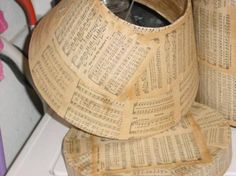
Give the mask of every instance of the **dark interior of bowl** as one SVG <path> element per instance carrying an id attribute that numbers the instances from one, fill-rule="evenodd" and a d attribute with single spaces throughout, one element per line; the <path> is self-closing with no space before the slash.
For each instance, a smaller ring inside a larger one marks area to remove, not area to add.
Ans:
<path id="1" fill-rule="evenodd" d="M 165 18 L 157 12 L 150 8 L 142 4 L 137 2 L 133 2 L 128 0 L 118 0 L 120 1 L 112 0 L 103 0 L 104 4 L 115 14 L 121 18 L 133 24 L 144 27 L 162 27 L 170 24 L 170 22 Z"/>
<path id="2" fill-rule="evenodd" d="M 131 10 L 130 17 L 134 23 L 134 24 L 145 27 L 160 27 L 165 26 L 170 24 L 170 22 L 158 13 L 144 5 L 135 2 L 132 9 Z"/>

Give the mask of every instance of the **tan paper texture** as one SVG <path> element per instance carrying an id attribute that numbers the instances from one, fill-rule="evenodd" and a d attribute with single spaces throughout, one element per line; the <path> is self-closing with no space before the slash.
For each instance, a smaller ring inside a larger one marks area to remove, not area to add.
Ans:
<path id="1" fill-rule="evenodd" d="M 229 126 L 221 115 L 215 111 L 201 104 L 195 103 L 190 110 L 191 114 L 181 120 L 177 126 L 163 133 L 146 138 L 126 140 L 110 140 L 86 135 L 82 132 L 74 129 L 71 129 L 66 136 L 63 143 L 63 152 L 67 168 L 71 172 L 70 176 L 80 175 L 93 176 L 99 175 L 106 176 L 162 176 L 178 176 L 182 175 L 201 176 L 222 176 L 229 165 L 231 160 L 231 131 Z M 207 146 L 203 143 L 207 141 Z M 210 152 L 210 157 L 208 152 Z"/>
<path id="2" fill-rule="evenodd" d="M 166 14 L 172 24 L 166 27 L 156 28 L 149 28 L 133 25 L 119 18 L 106 8 L 100 0 L 62 0 L 39 24 L 33 32 L 29 55 L 29 64 L 35 86 L 44 99 L 57 114 L 75 126 L 90 133 L 109 138 L 124 139 L 151 135 L 162 132 L 176 125 L 182 115 L 186 115 L 195 98 L 199 82 L 191 3 L 190 0 L 167 1 L 159 0 L 160 7 L 154 1 L 146 0 L 138 1 L 163 14 L 165 9 L 170 8 Z"/>
<path id="3" fill-rule="evenodd" d="M 224 115 L 231 125 L 236 126 L 236 90 L 235 86 L 236 80 L 236 31 L 235 33 L 236 25 L 236 6 L 234 0 L 221 0 L 217 1 L 211 0 L 206 1 L 202 0 L 193 0 L 194 14 L 194 20 L 196 32 L 197 46 L 200 70 L 200 84 L 198 97 L 198 101 L 207 105 L 215 109 Z"/>

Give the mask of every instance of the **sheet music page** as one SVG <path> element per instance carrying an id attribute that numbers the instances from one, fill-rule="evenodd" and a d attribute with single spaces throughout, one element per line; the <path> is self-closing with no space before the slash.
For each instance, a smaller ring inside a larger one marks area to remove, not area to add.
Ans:
<path id="1" fill-rule="evenodd" d="M 95 145 L 97 149 L 96 159 L 98 160 L 93 163 L 97 163 L 97 172 L 105 173 L 120 172 L 136 170 L 137 168 L 141 170 L 142 169 L 164 167 L 174 167 L 183 164 L 189 164 L 205 162 L 210 162 L 211 160 L 206 144 L 204 143 L 204 139 L 199 127 L 197 125 L 190 114 L 181 120 L 177 126 L 161 134 L 139 139 L 132 139 L 127 141 L 109 140 L 97 139 Z"/>
<path id="2" fill-rule="evenodd" d="M 236 31 L 235 33 L 236 25 L 236 5 L 234 0 L 217 0 L 219 1 L 210 0 L 206 1 L 202 0 L 193 0 L 194 16 L 194 20 L 196 32 L 197 50 L 199 60 L 200 72 L 200 84 L 198 96 L 198 101 L 202 103 L 206 104 L 222 113 L 232 126 L 236 126 L 236 107 L 234 106 L 236 102 L 236 90 L 235 86 L 236 80 Z"/>

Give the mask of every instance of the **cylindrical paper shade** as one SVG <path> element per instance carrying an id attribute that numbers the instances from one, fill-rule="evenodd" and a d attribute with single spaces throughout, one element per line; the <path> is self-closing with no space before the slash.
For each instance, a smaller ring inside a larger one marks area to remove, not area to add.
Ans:
<path id="1" fill-rule="evenodd" d="M 173 128 L 161 134 L 156 135 L 139 139 L 125 140 L 110 140 L 94 137 L 75 129 L 71 129 L 67 134 L 63 143 L 63 152 L 69 176 L 152 176 L 178 176 L 182 175 L 201 176 L 222 176 L 230 165 L 232 152 L 231 149 L 231 130 L 228 124 L 221 114 L 212 109 L 200 104 L 195 103 L 191 108 L 190 113 L 187 117 L 183 117 L 179 124 Z"/>
<path id="2" fill-rule="evenodd" d="M 159 28 L 150 28 L 133 25 L 115 16 L 100 0 L 62 0 L 37 26 L 32 37 L 29 54 L 29 64 L 35 86 L 48 104 L 58 115 L 80 129 L 99 136 L 117 139 L 125 139 L 156 134 L 164 131 L 176 125 L 180 118 L 187 113 L 195 98 L 199 82 L 196 55 L 195 39 L 194 35 L 191 2 L 190 0 L 159 0 L 157 5 L 156 0 L 139 0 L 139 2 L 165 15 L 172 24 Z"/>
<path id="3" fill-rule="evenodd" d="M 194 19 L 196 30 L 197 45 L 200 69 L 200 83 L 198 97 L 198 101 L 207 105 L 215 109 L 224 115 L 231 125 L 236 126 L 236 56 L 236 31 L 235 33 L 236 25 L 236 5 L 235 1 L 220 1 L 208 0 L 210 1 L 193 0 L 194 14 Z"/>

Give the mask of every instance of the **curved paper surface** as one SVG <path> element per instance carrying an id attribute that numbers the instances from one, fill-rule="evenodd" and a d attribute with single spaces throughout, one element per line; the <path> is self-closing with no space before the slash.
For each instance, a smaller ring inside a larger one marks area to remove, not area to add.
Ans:
<path id="1" fill-rule="evenodd" d="M 196 29 L 196 33 L 198 53 L 200 64 L 200 83 L 198 101 L 207 105 L 215 109 L 224 115 L 231 125 L 236 126 L 236 86 L 235 88 L 236 80 L 236 6 L 235 1 L 231 0 L 227 1 L 223 0 L 216 1 L 212 0 L 205 1 L 201 0 L 194 0 L 194 21 Z"/>
<path id="2" fill-rule="evenodd" d="M 184 175 L 199 176 L 222 176 L 230 164 L 231 158 L 231 130 L 225 119 L 218 113 L 214 110 L 200 104 L 195 103 L 190 110 L 191 114 L 183 118 L 177 126 L 161 134 L 139 139 L 125 140 L 110 140 L 94 137 L 72 128 L 67 134 L 63 143 L 63 152 L 69 176 L 75 176 L 79 175 L 84 176 L 150 176 L 180 176 Z"/>
<path id="3" fill-rule="evenodd" d="M 199 81 L 196 54 L 191 4 L 190 0 L 167 1 L 159 0 L 159 7 L 153 1 L 142 0 L 138 2 L 148 5 L 155 10 L 159 10 L 163 12 L 165 8 L 170 8 L 165 15 L 174 22 L 167 27 L 157 28 L 146 28 L 133 25 L 117 17 L 105 7 L 101 0 L 63 0 L 41 21 L 34 31 L 30 45 L 29 62 L 32 77 L 36 87 L 49 106 L 64 119 L 80 129 L 99 136 L 118 139 L 126 139 L 135 137 L 146 136 L 162 132 L 175 125 L 180 119 L 181 115 L 185 115 L 195 99 Z"/>

